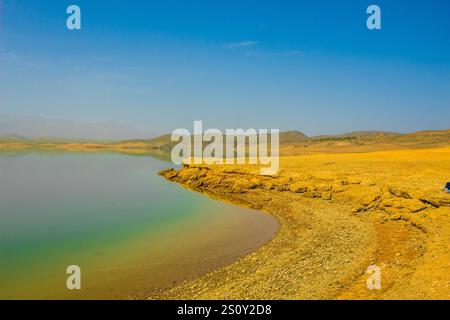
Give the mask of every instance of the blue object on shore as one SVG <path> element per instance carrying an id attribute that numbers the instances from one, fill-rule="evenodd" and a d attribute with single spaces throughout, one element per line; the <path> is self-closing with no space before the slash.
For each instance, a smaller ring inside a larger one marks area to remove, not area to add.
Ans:
<path id="1" fill-rule="evenodd" d="M 444 189 L 448 192 L 450 192 L 450 182 L 447 182 Z"/>

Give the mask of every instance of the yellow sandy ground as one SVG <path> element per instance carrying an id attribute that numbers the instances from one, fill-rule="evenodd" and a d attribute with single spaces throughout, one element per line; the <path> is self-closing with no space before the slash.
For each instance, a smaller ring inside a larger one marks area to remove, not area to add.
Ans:
<path id="1" fill-rule="evenodd" d="M 232 264 L 166 291 L 156 292 L 147 298 L 154 299 L 169 299 L 190 298 L 207 299 L 226 298 L 249 299 L 450 299 L 450 195 L 442 190 L 446 181 L 450 181 L 450 147 L 434 149 L 337 154 L 318 154 L 281 158 L 281 172 L 275 177 L 262 177 L 255 166 L 186 166 L 179 171 L 167 170 L 161 173 L 165 178 L 215 198 L 254 208 L 275 216 L 280 222 L 280 229 L 276 237 L 262 248 Z M 366 268 L 374 264 L 381 268 L 381 290 L 368 290 Z"/>

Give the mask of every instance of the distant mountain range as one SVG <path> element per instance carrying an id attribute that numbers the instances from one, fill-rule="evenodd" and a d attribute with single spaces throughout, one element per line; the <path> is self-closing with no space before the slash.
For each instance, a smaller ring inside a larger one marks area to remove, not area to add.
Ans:
<path id="1" fill-rule="evenodd" d="M 312 137 L 313 140 L 333 139 L 344 138 L 354 138 L 375 137 L 382 137 L 397 136 L 401 135 L 401 133 L 385 131 L 355 131 L 347 133 L 334 135 L 320 135 Z"/>
<path id="2" fill-rule="evenodd" d="M 296 144 L 300 144 L 321 141 L 321 140 L 346 139 L 351 139 L 375 137 L 382 137 L 401 136 L 401 133 L 378 131 L 361 131 L 342 134 L 336 135 L 327 135 L 315 136 L 309 137 L 303 133 L 299 131 L 287 131 L 285 132 L 280 132 L 279 139 L 280 145 Z M 156 148 L 165 149 L 169 149 L 178 142 L 171 142 L 171 135 L 165 135 L 144 141 L 148 144 Z"/>
<path id="3" fill-rule="evenodd" d="M 422 131 L 411 133 L 403 134 L 395 132 L 375 131 L 358 131 L 335 135 L 323 135 L 310 137 L 299 131 L 289 131 L 280 133 L 280 151 L 282 155 L 292 155 L 317 152 L 362 152 L 382 150 L 388 150 L 410 148 L 423 148 L 445 146 L 450 145 L 450 130 L 436 130 L 434 131 Z M 144 144 L 148 149 L 156 149 L 166 151 L 170 151 L 177 142 L 171 142 L 171 135 L 164 135 L 153 139 L 125 141 L 123 143 L 127 144 L 138 143 Z"/>
<path id="4" fill-rule="evenodd" d="M 152 138 L 158 135 L 158 133 L 138 129 L 125 124 L 114 122 L 103 122 L 93 123 L 80 121 L 60 119 L 52 119 L 35 116 L 22 116 L 0 115 L 0 136 L 3 140 L 15 138 L 24 139 L 28 138 L 35 139 L 72 139 L 95 140 L 112 140 L 147 139 Z"/>
<path id="5" fill-rule="evenodd" d="M 61 120 L 51 120 L 33 117 L 27 118 L 6 119 L 0 116 L 0 142 L 5 149 L 5 144 L 18 141 L 24 146 L 36 148 L 40 145 L 53 144 L 53 147 L 46 145 L 46 149 L 64 145 L 73 149 L 78 142 L 77 148 L 85 148 L 88 144 L 90 149 L 107 150 L 118 149 L 125 152 L 137 152 L 142 153 L 155 152 L 168 154 L 174 145 L 178 143 L 171 141 L 171 134 L 158 136 L 154 133 L 142 131 L 123 124 L 110 122 L 102 123 L 89 123 Z M 281 132 L 279 138 L 281 155 L 298 155 L 310 153 L 330 153 L 365 152 L 384 150 L 391 150 L 411 148 L 428 148 L 446 146 L 450 146 L 450 130 L 429 130 L 403 134 L 395 132 L 375 131 L 357 131 L 334 135 L 320 135 L 310 137 L 299 131 L 293 131 Z"/>

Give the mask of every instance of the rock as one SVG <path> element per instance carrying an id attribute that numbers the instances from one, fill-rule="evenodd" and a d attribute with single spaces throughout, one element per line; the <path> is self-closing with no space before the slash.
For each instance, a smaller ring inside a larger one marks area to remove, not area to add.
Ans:
<path id="1" fill-rule="evenodd" d="M 427 197 L 423 197 L 420 199 L 424 202 L 428 203 L 433 206 L 437 208 L 440 207 L 450 207 L 450 195 L 444 194 L 443 195 L 439 197 L 437 196 Z"/>
<path id="2" fill-rule="evenodd" d="M 179 172 L 172 168 L 170 168 L 168 169 L 162 170 L 158 172 L 159 175 L 164 177 L 169 180 L 174 178 L 177 177 L 178 173 Z"/>
<path id="3" fill-rule="evenodd" d="M 208 176 L 207 176 L 202 180 L 204 180 L 204 184 L 214 188 L 215 187 L 220 186 L 222 181 L 222 178 L 218 176 L 210 175 Z"/>
<path id="4" fill-rule="evenodd" d="M 401 190 L 400 190 L 396 187 L 391 186 L 390 188 L 389 186 L 389 191 L 391 194 L 401 198 L 410 199 L 411 199 L 411 197 L 408 192 Z"/>
<path id="5" fill-rule="evenodd" d="M 289 189 L 289 185 L 285 184 L 277 184 L 275 187 L 276 190 L 279 191 L 288 191 Z"/>
<path id="6" fill-rule="evenodd" d="M 253 189 L 258 187 L 262 185 L 262 183 L 260 179 L 256 178 L 252 178 L 250 181 L 250 188 Z"/>
<path id="7" fill-rule="evenodd" d="M 320 191 L 325 191 L 327 192 L 332 190 L 332 186 L 327 184 L 320 184 L 316 186 L 316 189 Z"/>
<path id="8" fill-rule="evenodd" d="M 199 172 L 200 170 L 197 168 L 188 167 L 184 167 L 183 169 L 178 172 L 178 179 L 179 179 L 184 182 L 187 182 L 191 180 L 196 180 Z"/>
<path id="9" fill-rule="evenodd" d="M 235 183 L 235 187 L 239 188 L 240 189 L 255 189 L 259 184 L 259 182 L 255 183 L 254 181 L 250 180 L 251 181 L 244 179 L 240 179 Z"/>
<path id="10" fill-rule="evenodd" d="M 389 220 L 394 221 L 401 220 L 402 218 L 401 214 L 399 213 L 394 213 L 389 216 Z"/>
<path id="11" fill-rule="evenodd" d="M 321 197 L 321 193 L 317 191 L 307 189 L 309 190 L 302 194 L 304 195 L 304 196 L 308 198 L 317 198 Z"/>
<path id="12" fill-rule="evenodd" d="M 273 190 L 275 187 L 273 183 L 271 182 L 264 182 L 263 181 L 262 186 L 265 190 Z"/>
<path id="13" fill-rule="evenodd" d="M 340 183 L 337 183 L 332 185 L 332 189 L 334 193 L 338 193 L 343 192 L 347 190 L 347 187 L 346 187 Z"/>
<path id="14" fill-rule="evenodd" d="M 347 184 L 360 184 L 362 183 L 361 179 L 354 177 L 349 177 L 347 180 Z"/>
<path id="15" fill-rule="evenodd" d="M 303 182 L 295 182 L 289 186 L 289 190 L 292 192 L 297 193 L 303 193 L 307 191 L 308 189 L 307 185 Z"/>
<path id="16" fill-rule="evenodd" d="M 408 201 L 408 209 L 411 213 L 415 213 L 419 212 L 428 208 L 426 205 L 419 200 L 415 199 L 411 199 L 413 200 Z"/>
<path id="17" fill-rule="evenodd" d="M 322 199 L 327 200 L 331 200 L 332 198 L 332 193 L 328 191 L 327 192 L 323 192 L 322 195 Z"/>
<path id="18" fill-rule="evenodd" d="M 415 213 L 423 210 L 427 208 L 427 207 L 424 203 L 417 199 L 392 198 L 387 198 L 382 201 L 380 205 L 381 208 L 386 209 L 384 210 L 391 214 L 402 213 Z"/>
<path id="19" fill-rule="evenodd" d="M 363 205 L 367 207 L 368 206 L 369 206 L 375 202 L 380 199 L 381 195 L 378 193 L 371 193 L 364 195 L 364 196 L 361 200 Z"/>

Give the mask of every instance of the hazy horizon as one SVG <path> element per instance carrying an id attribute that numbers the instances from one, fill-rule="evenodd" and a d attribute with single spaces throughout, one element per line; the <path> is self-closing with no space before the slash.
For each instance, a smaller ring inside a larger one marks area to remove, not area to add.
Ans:
<path id="1" fill-rule="evenodd" d="M 75 139 L 121 140 L 132 139 L 145 139 L 154 138 L 162 133 L 149 130 L 143 130 L 124 123 L 112 121 L 89 122 L 64 119 L 49 118 L 37 116 L 18 116 L 4 115 L 0 114 L 0 136 L 13 135 L 18 135 L 27 138 L 52 138 Z"/>
<path id="2" fill-rule="evenodd" d="M 123 123 L 111 121 L 93 122 L 76 121 L 64 119 L 48 118 L 37 116 L 18 116 L 4 115 L 0 114 L 0 138 L 10 136 L 19 136 L 24 138 L 37 139 L 53 138 L 70 139 L 95 140 L 120 140 L 143 139 L 150 139 L 169 134 L 172 132 L 158 132 L 149 130 L 145 130 Z M 361 130 L 354 130 L 342 132 L 325 132 L 317 134 L 310 134 L 304 131 L 300 128 L 289 130 L 284 130 L 280 132 L 298 131 L 309 137 L 314 137 L 338 135 L 346 134 L 354 132 L 378 132 L 408 134 L 416 131 L 406 131 L 402 132 L 398 131 L 377 130 L 376 128 Z M 427 130 L 450 130 L 450 125 L 448 128 L 434 129 Z M 193 132 L 193 128 L 186 127 L 187 130 Z M 241 128 L 245 130 L 249 128 Z M 209 128 L 202 128 L 205 130 Z"/>

